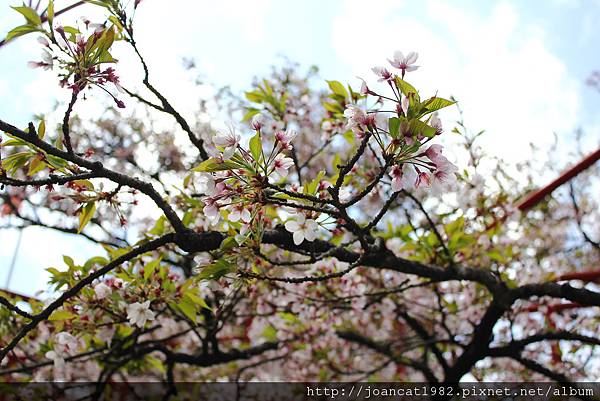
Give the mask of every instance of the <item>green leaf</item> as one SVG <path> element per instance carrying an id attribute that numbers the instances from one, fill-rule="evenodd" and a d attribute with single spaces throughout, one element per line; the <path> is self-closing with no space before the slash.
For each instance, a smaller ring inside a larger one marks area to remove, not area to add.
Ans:
<path id="1" fill-rule="evenodd" d="M 211 309 L 203 298 L 190 291 L 184 294 L 184 299 L 186 298 L 188 299 L 194 304 L 202 308 L 206 309 L 211 310 Z"/>
<path id="2" fill-rule="evenodd" d="M 43 170 L 43 169 L 48 165 L 44 162 L 37 156 L 32 158 L 29 164 L 29 168 L 27 174 L 28 176 L 32 176 L 38 172 Z"/>
<path id="3" fill-rule="evenodd" d="M 54 4 L 53 0 L 49 0 L 49 2 L 47 10 L 47 18 L 50 25 L 51 27 L 53 23 L 54 13 Z"/>
<path id="4" fill-rule="evenodd" d="M 111 15 L 110 17 L 109 15 L 109 19 L 113 24 L 115 26 L 116 26 L 120 33 L 121 32 L 125 29 L 121 23 L 116 17 Z"/>
<path id="5" fill-rule="evenodd" d="M 89 269 L 95 265 L 102 266 L 106 265 L 108 262 L 106 258 L 98 256 L 96 256 L 87 260 L 84 265 L 84 270 L 88 271 Z"/>
<path id="6" fill-rule="evenodd" d="M 19 139 L 11 139 L 2 143 L 2 147 L 17 146 L 27 146 L 29 145 L 25 142 Z"/>
<path id="7" fill-rule="evenodd" d="M 222 241 L 222 242 L 219 249 L 225 252 L 230 250 L 238 246 L 238 244 L 234 237 L 229 237 Z"/>
<path id="8" fill-rule="evenodd" d="M 433 137 L 436 133 L 436 129 L 417 119 L 412 119 L 409 123 L 409 128 L 410 132 L 414 135 L 422 135 L 426 137 Z"/>
<path id="9" fill-rule="evenodd" d="M 247 111 L 242 120 L 244 122 L 249 121 L 256 115 L 260 113 L 260 110 L 255 108 L 248 108 Z"/>
<path id="10" fill-rule="evenodd" d="M 69 256 L 67 255 L 63 255 L 63 262 L 70 268 L 74 268 L 75 266 L 74 260 Z"/>
<path id="11" fill-rule="evenodd" d="M 94 190 L 94 186 L 92 182 L 88 180 L 75 180 L 77 181 L 73 181 L 76 185 L 87 188 L 87 190 L 93 191 Z"/>
<path id="12" fill-rule="evenodd" d="M 93 58 L 94 60 L 99 62 L 110 61 L 114 60 L 108 53 L 108 51 L 111 47 L 114 42 L 115 38 L 115 32 L 112 27 L 105 30 L 100 38 L 95 44 L 92 48 L 93 49 L 97 48 L 95 55 Z"/>
<path id="13" fill-rule="evenodd" d="M 144 265 L 144 280 L 146 281 L 153 275 L 160 263 L 162 259 L 163 258 L 159 258 L 157 259 L 152 261 Z"/>
<path id="14" fill-rule="evenodd" d="M 393 117 L 389 119 L 389 131 L 390 135 L 394 138 L 397 138 L 399 135 L 400 119 L 396 117 Z"/>
<path id="15" fill-rule="evenodd" d="M 201 280 L 205 280 L 207 279 L 216 280 L 229 273 L 235 271 L 235 265 L 223 259 L 219 259 L 214 263 L 205 267 L 202 271 L 197 277 Z"/>
<path id="16" fill-rule="evenodd" d="M 33 32 L 39 31 L 40 30 L 36 27 L 31 25 L 22 25 L 24 26 L 20 26 L 16 27 L 10 31 L 8 33 L 5 39 L 7 42 L 14 38 Z"/>
<path id="17" fill-rule="evenodd" d="M 268 341 L 275 341 L 278 339 L 277 336 L 277 330 L 271 325 L 269 325 L 264 328 L 262 335 Z"/>
<path id="18" fill-rule="evenodd" d="M 12 8 L 24 16 L 28 23 L 37 26 L 41 25 L 42 22 L 40 17 L 34 9 L 30 7 L 25 6 L 15 7 L 14 6 L 10 8 Z"/>
<path id="19" fill-rule="evenodd" d="M 249 92 L 245 92 L 245 95 L 247 99 L 251 102 L 258 103 L 262 103 L 264 99 L 264 95 L 261 92 L 257 91 L 251 91 Z"/>
<path id="20" fill-rule="evenodd" d="M 194 210 L 189 210 L 185 212 L 183 217 L 182 220 L 183 225 L 186 226 L 186 227 L 190 225 L 194 216 Z"/>
<path id="21" fill-rule="evenodd" d="M 451 101 L 443 98 L 436 97 L 432 97 L 422 103 L 422 107 L 426 110 L 426 114 L 433 112 L 452 105 L 456 103 L 455 101 Z"/>
<path id="22" fill-rule="evenodd" d="M 63 26 L 63 30 L 67 33 L 73 35 L 73 42 L 74 40 L 74 36 L 81 33 L 77 28 L 70 26 Z"/>
<path id="23" fill-rule="evenodd" d="M 156 222 L 154 226 L 148 233 L 155 236 L 159 236 L 165 233 L 165 226 L 166 218 L 163 214 Z"/>
<path id="24" fill-rule="evenodd" d="M 56 311 L 51 314 L 49 318 L 50 321 L 68 320 L 76 318 L 78 315 L 74 313 L 68 311 L 62 310 L 58 311 Z"/>
<path id="25" fill-rule="evenodd" d="M 195 323 L 197 318 L 196 313 L 196 308 L 194 304 L 188 299 L 184 298 L 181 302 L 177 304 L 178 308 L 183 312 L 185 316 L 193 322 Z"/>
<path id="26" fill-rule="evenodd" d="M 340 82 L 336 81 L 327 81 L 328 84 L 333 93 L 334 93 L 341 96 L 345 99 L 349 97 L 347 90 L 345 88 Z"/>
<path id="27" fill-rule="evenodd" d="M 260 156 L 262 152 L 262 145 L 260 135 L 258 132 L 250 139 L 249 144 L 250 151 L 255 161 L 260 161 Z"/>
<path id="28" fill-rule="evenodd" d="M 305 188 L 305 194 L 310 194 L 314 195 L 316 192 L 319 184 L 322 180 L 326 173 L 324 170 L 323 170 L 318 173 L 316 178 L 311 181 Z"/>
<path id="29" fill-rule="evenodd" d="M 417 103 L 421 101 L 419 97 L 418 92 L 412 85 L 398 77 L 396 77 L 396 84 L 402 93 L 406 96 L 410 98 L 412 97 Z"/>
<path id="30" fill-rule="evenodd" d="M 46 129 L 46 127 L 45 120 L 41 120 L 38 126 L 37 133 L 39 138 L 43 139 L 45 135 Z"/>
<path id="31" fill-rule="evenodd" d="M 204 161 L 197 166 L 191 171 L 198 172 L 213 172 L 233 169 L 239 167 L 238 165 L 230 161 L 226 161 L 222 162 L 219 159 L 211 158 Z"/>
<path id="32" fill-rule="evenodd" d="M 332 103 L 327 101 L 323 101 L 322 103 L 325 109 L 335 114 L 342 114 L 344 111 L 339 103 Z"/>
<path id="33" fill-rule="evenodd" d="M 12 154 L 1 160 L 1 167 L 5 170 L 10 174 L 14 174 L 17 170 L 25 165 L 29 161 L 32 156 L 35 156 L 30 152 L 27 151 L 23 152 L 19 152 Z"/>
<path id="34" fill-rule="evenodd" d="M 92 218 L 96 210 L 96 206 L 94 201 L 86 203 L 86 204 L 82 209 L 79 215 L 79 222 L 78 233 L 82 233 L 81 232 L 89 222 Z"/>
<path id="35" fill-rule="evenodd" d="M 277 315 L 283 319 L 288 323 L 293 324 L 300 323 L 300 321 L 297 316 L 291 313 L 287 312 L 278 312 Z"/>

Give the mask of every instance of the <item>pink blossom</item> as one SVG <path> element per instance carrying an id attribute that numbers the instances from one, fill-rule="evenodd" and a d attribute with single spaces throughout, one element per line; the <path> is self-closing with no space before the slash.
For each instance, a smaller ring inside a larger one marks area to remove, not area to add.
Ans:
<path id="1" fill-rule="evenodd" d="M 352 193 L 348 189 L 344 188 L 341 188 L 338 195 L 339 199 L 342 203 L 348 202 L 352 197 Z"/>
<path id="2" fill-rule="evenodd" d="M 437 186 L 441 187 L 456 178 L 454 173 L 459 170 L 456 166 L 443 156 L 438 156 L 435 161 L 436 169 L 433 173 L 433 184 Z"/>
<path id="3" fill-rule="evenodd" d="M 408 97 L 404 97 L 401 102 L 401 109 L 405 116 L 409 115 L 408 114 L 408 110 L 410 105 L 410 101 Z"/>
<path id="4" fill-rule="evenodd" d="M 414 65 L 414 64 L 418 58 L 418 53 L 414 52 L 410 52 L 406 57 L 401 51 L 396 51 L 394 54 L 393 60 L 388 60 L 392 66 L 401 70 L 402 71 L 403 76 L 405 72 L 410 72 L 415 70 L 420 67 Z"/>
<path id="5" fill-rule="evenodd" d="M 31 68 L 41 68 L 45 70 L 50 70 L 53 68 L 54 62 L 53 57 L 48 51 L 44 50 L 42 54 L 42 61 L 38 62 L 32 61 L 28 62 L 28 67 Z"/>
<path id="6" fill-rule="evenodd" d="M 399 191 L 403 189 L 408 190 L 413 189 L 418 178 L 418 176 L 414 168 L 408 163 L 404 163 L 401 167 L 397 165 L 393 166 L 390 174 L 392 178 L 391 187 L 394 192 Z"/>
<path id="7" fill-rule="evenodd" d="M 438 159 L 442 154 L 443 148 L 441 145 L 437 144 L 433 144 L 425 151 L 425 155 L 432 161 L 435 163 L 436 159 Z"/>
<path id="8" fill-rule="evenodd" d="M 362 95 L 366 95 L 371 93 L 371 92 L 365 80 L 361 78 L 358 79 L 361 79 L 362 83 L 361 82 L 360 92 Z"/>
<path id="9" fill-rule="evenodd" d="M 417 178 L 415 184 L 415 188 L 418 188 L 422 186 L 429 187 L 431 186 L 431 177 L 429 173 L 420 171 L 417 171 Z"/>
<path id="10" fill-rule="evenodd" d="M 219 206 L 214 198 L 207 197 L 202 200 L 205 204 L 203 211 L 205 216 L 213 225 L 217 223 L 220 219 Z"/>
<path id="11" fill-rule="evenodd" d="M 391 81 L 395 78 L 393 78 L 393 74 L 385 68 L 383 67 L 373 67 L 372 70 L 376 75 L 380 77 L 378 80 L 379 82 L 386 81 Z"/>
<path id="12" fill-rule="evenodd" d="M 285 131 L 276 131 L 275 136 L 276 142 L 280 145 L 282 149 L 291 149 L 291 141 L 296 137 L 297 133 L 292 130 L 289 129 L 284 132 Z"/>
<path id="13" fill-rule="evenodd" d="M 394 165 L 391 170 L 390 174 L 392 177 L 391 187 L 394 192 L 400 191 L 402 188 L 402 171 L 400 166 L 398 165 Z"/>
<path id="14" fill-rule="evenodd" d="M 252 217 L 251 213 L 249 209 L 245 208 L 243 204 L 239 203 L 230 207 L 230 212 L 228 216 L 228 220 L 232 222 L 236 222 L 241 219 L 243 222 L 248 223 L 251 221 Z"/>
<path id="15" fill-rule="evenodd" d="M 45 37 L 41 36 L 39 37 L 38 37 L 37 41 L 44 46 L 49 47 L 50 47 L 50 43 L 49 42 Z"/>
<path id="16" fill-rule="evenodd" d="M 254 130 L 259 131 L 262 127 L 264 125 L 263 122 L 264 119 L 262 115 L 258 114 L 257 115 L 253 117 L 251 125 Z"/>
<path id="17" fill-rule="evenodd" d="M 276 156 L 271 165 L 272 170 L 275 174 L 277 178 L 284 178 L 288 175 L 288 171 L 290 167 L 294 164 L 292 159 L 280 153 Z"/>
<path id="18" fill-rule="evenodd" d="M 240 141 L 241 137 L 234 132 L 232 128 L 227 132 L 218 132 L 213 138 L 213 143 L 217 146 L 224 148 L 223 153 L 223 159 L 227 160 L 232 157 Z"/>
<path id="19" fill-rule="evenodd" d="M 432 115 L 431 120 L 430 118 L 429 123 L 432 127 L 436 129 L 436 135 L 441 135 L 443 131 L 442 127 L 442 123 L 438 116 L 438 112 L 434 112 Z"/>
<path id="20" fill-rule="evenodd" d="M 349 104 L 344 112 L 344 115 L 348 120 L 346 127 L 346 129 L 351 129 L 359 138 L 363 137 L 365 132 L 370 124 L 373 120 L 359 107 L 353 104 Z"/>

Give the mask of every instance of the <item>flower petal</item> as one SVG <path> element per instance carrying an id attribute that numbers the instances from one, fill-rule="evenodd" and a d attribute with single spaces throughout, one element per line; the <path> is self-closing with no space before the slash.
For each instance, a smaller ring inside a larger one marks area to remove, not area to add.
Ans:
<path id="1" fill-rule="evenodd" d="M 304 238 L 304 232 L 302 231 L 295 231 L 293 235 L 293 240 L 295 245 L 299 245 L 303 242 Z"/>

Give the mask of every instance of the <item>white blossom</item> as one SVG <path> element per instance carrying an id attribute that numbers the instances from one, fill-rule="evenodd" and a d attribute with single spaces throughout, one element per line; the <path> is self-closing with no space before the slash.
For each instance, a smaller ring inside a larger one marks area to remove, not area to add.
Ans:
<path id="1" fill-rule="evenodd" d="M 127 313 L 127 317 L 131 325 L 137 325 L 140 329 L 144 327 L 147 321 L 151 321 L 155 319 L 155 313 L 149 309 L 150 305 L 150 301 L 146 301 L 142 303 L 137 302 L 130 304 L 126 307 Z"/>
<path id="2" fill-rule="evenodd" d="M 296 220 L 291 220 L 285 223 L 285 227 L 287 231 L 293 233 L 293 240 L 296 245 L 300 245 L 305 239 L 308 241 L 313 241 L 316 237 L 316 233 L 318 229 L 318 225 L 316 221 L 312 219 L 306 219 L 304 214 L 298 214 L 295 219 Z"/>
<path id="3" fill-rule="evenodd" d="M 208 195 L 212 195 L 215 191 L 215 181 L 213 176 L 209 173 L 200 173 L 197 178 L 197 188 L 198 192 L 204 194 Z"/>
<path id="4" fill-rule="evenodd" d="M 94 290 L 96 297 L 97 300 L 101 300 L 105 298 L 111 294 L 112 292 L 111 288 L 107 285 L 105 283 L 101 282 L 94 287 Z"/>

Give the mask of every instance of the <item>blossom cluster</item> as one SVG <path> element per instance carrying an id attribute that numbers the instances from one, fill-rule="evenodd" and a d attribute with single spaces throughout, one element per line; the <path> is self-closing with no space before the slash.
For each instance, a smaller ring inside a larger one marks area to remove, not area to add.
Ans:
<path id="1" fill-rule="evenodd" d="M 114 42 L 120 39 L 123 26 L 114 15 L 109 23 L 93 23 L 85 17 L 81 19 L 80 26 L 65 26 L 55 23 L 52 18 L 48 18 L 49 24 L 49 29 L 42 28 L 41 19 L 38 25 L 39 17 L 33 9 L 26 7 L 17 8 L 28 20 L 29 24 L 18 28 L 13 32 L 9 33 L 9 38 L 31 32 L 40 32 L 44 35 L 37 38 L 43 49 L 41 60 L 28 62 L 29 67 L 50 70 L 58 68 L 61 87 L 67 87 L 75 96 L 88 87 L 96 86 L 108 94 L 119 108 L 124 108 L 126 104 L 107 88 L 110 83 L 118 92 L 123 92 L 118 75 L 112 66 L 105 67 L 109 64 L 114 64 L 118 61 L 111 56 L 111 48 Z"/>
<path id="2" fill-rule="evenodd" d="M 254 132 L 247 145 L 242 147 L 242 135 L 232 129 L 216 133 L 212 139 L 216 154 L 195 169 L 199 173 L 195 179 L 196 190 L 203 195 L 203 213 L 210 226 L 225 223 L 236 228 L 239 233 L 238 244 L 251 232 L 258 234 L 268 225 L 274 226 L 279 220 L 292 235 L 296 245 L 316 239 L 321 227 L 331 223 L 334 227 L 328 230 L 334 234 L 344 223 L 338 216 L 327 213 L 321 206 L 329 204 L 338 207 L 329 191 L 334 190 L 337 201 L 356 203 L 351 186 L 337 185 L 335 176 L 328 177 L 326 171 L 320 172 L 310 184 L 300 185 L 301 166 L 294 161 L 292 141 L 297 134 L 290 129 L 264 130 L 269 124 L 261 114 L 255 114 L 250 126 Z M 431 189 L 433 194 L 438 193 L 454 179 L 457 168 L 442 153 L 442 146 L 430 142 L 444 132 L 437 111 L 455 102 L 435 96 L 422 101 L 416 89 L 403 79 L 406 73 L 416 70 L 417 53 L 411 53 L 405 57 L 401 52 L 396 52 L 390 64 L 401 71 L 400 77 L 379 66 L 372 70 L 391 88 L 392 96 L 381 95 L 364 82 L 359 94 L 337 82 L 329 81 L 333 101 L 324 103 L 329 113 L 322 125 L 341 127 L 356 138 L 355 152 L 368 148 L 373 151 L 374 160 L 378 160 L 382 171 L 389 179 L 388 184 L 378 177 L 372 190 L 379 190 L 381 185 L 388 185 L 392 193 L 404 190 Z M 266 84 L 250 94 L 248 98 L 268 103 L 273 107 L 280 105 L 272 88 Z M 353 176 L 368 175 L 368 165 L 354 164 L 352 170 L 345 173 L 350 180 Z M 267 214 L 264 208 L 268 205 L 276 212 Z M 370 99 L 377 100 L 372 108 L 367 107 Z M 286 179 L 293 168 L 298 173 Z"/>

